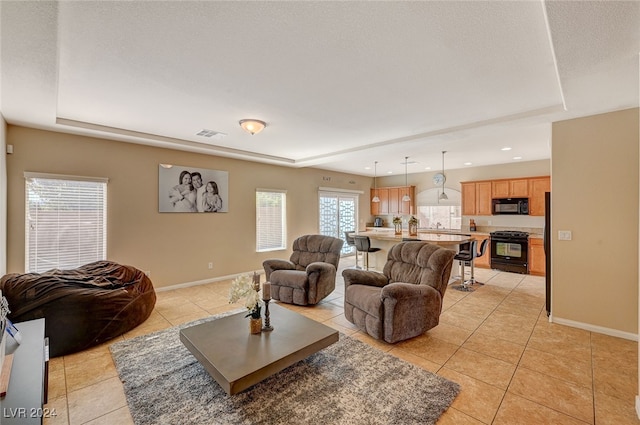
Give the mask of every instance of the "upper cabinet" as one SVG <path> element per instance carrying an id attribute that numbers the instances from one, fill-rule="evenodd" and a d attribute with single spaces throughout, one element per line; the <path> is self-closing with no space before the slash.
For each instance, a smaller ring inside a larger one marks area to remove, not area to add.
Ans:
<path id="1" fill-rule="evenodd" d="M 508 180 L 498 180 L 492 181 L 492 198 L 512 198 L 516 197 L 521 198 L 525 198 L 529 196 L 528 187 L 528 179 L 510 179 Z"/>
<path id="2" fill-rule="evenodd" d="M 536 216 L 545 216 L 545 192 L 550 192 L 551 187 L 550 182 L 550 177 L 542 177 L 536 178 L 529 179 L 529 214 Z"/>
<path id="3" fill-rule="evenodd" d="M 389 215 L 393 214 L 400 215 L 408 215 L 415 214 L 416 212 L 415 186 L 404 186 L 400 187 L 386 187 L 369 190 L 371 198 L 372 200 L 376 193 L 381 201 L 376 203 L 371 202 L 371 215 Z M 406 195 L 410 196 L 410 201 L 403 201 L 402 198 Z"/>
<path id="4" fill-rule="evenodd" d="M 544 196 L 545 192 L 550 191 L 550 176 L 539 177 L 467 182 L 461 183 L 462 201 L 462 215 L 492 215 L 492 199 L 499 198 L 529 198 L 529 215 L 540 216 L 544 216 Z"/>
<path id="5" fill-rule="evenodd" d="M 491 215 L 492 185 L 492 181 L 483 181 L 479 182 L 467 182 L 461 184 L 462 200 L 462 215 Z"/>

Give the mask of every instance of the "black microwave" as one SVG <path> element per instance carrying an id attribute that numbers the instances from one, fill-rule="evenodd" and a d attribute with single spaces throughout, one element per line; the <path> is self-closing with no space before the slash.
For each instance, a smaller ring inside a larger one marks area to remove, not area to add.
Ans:
<path id="1" fill-rule="evenodd" d="M 529 202 L 528 198 L 498 198 L 496 199 L 492 199 L 492 214 L 495 215 L 509 214 L 514 215 L 529 215 Z"/>

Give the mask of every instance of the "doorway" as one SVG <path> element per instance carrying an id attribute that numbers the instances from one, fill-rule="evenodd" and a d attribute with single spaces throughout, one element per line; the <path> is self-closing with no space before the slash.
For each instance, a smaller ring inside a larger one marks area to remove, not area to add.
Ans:
<path id="1" fill-rule="evenodd" d="M 345 193 L 341 192 L 319 191 L 319 233 L 323 235 L 332 236 L 341 239 L 345 242 L 341 252 L 343 256 L 355 253 L 354 247 L 347 245 L 345 237 L 345 231 L 357 231 L 358 203 L 358 194 Z"/>

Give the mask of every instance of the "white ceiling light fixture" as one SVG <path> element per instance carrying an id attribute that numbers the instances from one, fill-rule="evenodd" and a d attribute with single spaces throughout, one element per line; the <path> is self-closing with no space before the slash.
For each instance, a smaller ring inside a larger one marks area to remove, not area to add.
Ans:
<path id="1" fill-rule="evenodd" d="M 375 161 L 374 164 L 374 197 L 372 198 L 372 202 L 377 203 L 381 202 L 377 192 L 377 185 L 376 181 L 377 177 L 377 165 L 378 161 Z"/>
<path id="2" fill-rule="evenodd" d="M 240 126 L 246 131 L 252 135 L 254 135 L 262 131 L 266 127 L 266 123 L 264 121 L 253 119 L 244 119 L 239 121 Z"/>
<path id="3" fill-rule="evenodd" d="M 445 182 L 443 179 L 442 184 L 442 192 L 439 197 L 440 200 L 448 200 L 448 197 L 445 192 L 445 188 L 444 184 Z M 444 156 L 446 152 L 447 151 L 442 151 L 442 173 L 444 176 Z"/>
<path id="4" fill-rule="evenodd" d="M 406 156 L 405 159 L 405 190 L 408 190 L 408 181 L 407 172 L 408 156 Z M 403 202 L 407 202 L 411 201 L 411 199 L 408 193 L 405 192 L 404 197 L 403 195 L 402 200 Z"/>

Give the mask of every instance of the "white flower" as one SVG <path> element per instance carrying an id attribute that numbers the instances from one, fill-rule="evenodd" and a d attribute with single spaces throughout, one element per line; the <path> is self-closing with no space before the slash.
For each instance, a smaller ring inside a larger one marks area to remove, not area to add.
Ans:
<path id="1" fill-rule="evenodd" d="M 261 303 L 259 292 L 259 284 L 255 285 L 251 275 L 240 275 L 232 281 L 229 293 L 229 303 L 235 303 L 242 300 L 245 307 L 251 312 L 255 312 L 259 315 Z"/>

